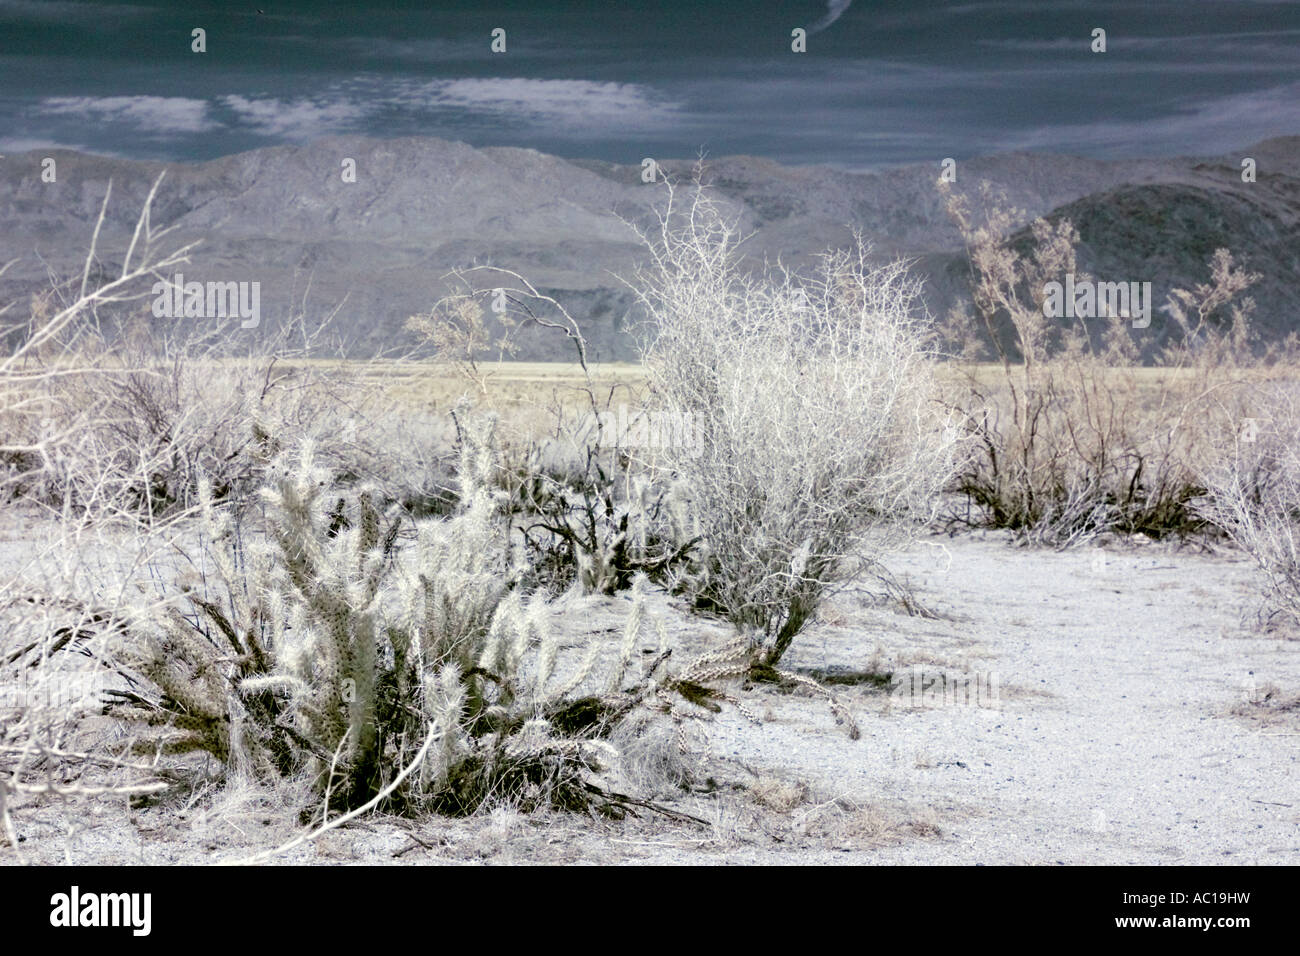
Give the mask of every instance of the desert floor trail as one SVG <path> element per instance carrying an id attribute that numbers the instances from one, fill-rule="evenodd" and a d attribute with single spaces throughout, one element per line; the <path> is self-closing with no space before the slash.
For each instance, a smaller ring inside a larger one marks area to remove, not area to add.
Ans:
<path id="1" fill-rule="evenodd" d="M 823 669 L 854 666 L 853 633 L 881 634 L 886 666 L 997 673 L 1001 700 L 997 709 L 963 706 L 880 709 L 859 719 L 864 737 L 854 744 L 827 726 L 818 733 L 778 724 L 727 739 L 727 750 L 757 762 L 763 753 L 782 753 L 790 771 L 835 792 L 895 797 L 909 806 L 935 810 L 942 839 L 899 841 L 870 853 L 881 862 L 1019 864 L 1295 863 L 1300 857 L 1300 668 L 1294 640 L 1251 636 L 1250 567 L 1236 558 L 1156 545 L 1061 553 L 1011 548 L 1001 539 L 958 538 L 942 540 L 949 556 L 918 547 L 895 565 L 918 586 L 918 595 L 940 619 L 910 617 L 840 597 L 836 624 L 825 623 L 795 646 L 790 662 Z"/>
<path id="2" fill-rule="evenodd" d="M 1001 535 L 926 538 L 890 563 L 933 616 L 909 615 L 870 582 L 832 599 L 786 658 L 790 669 L 835 677 L 834 687 L 853 708 L 862 737 L 851 741 L 822 699 L 763 686 L 741 695 L 758 725 L 729 708 L 706 725 L 710 792 L 660 796 L 661 802 L 707 821 L 704 826 L 654 816 L 606 822 L 549 812 L 536 819 L 506 810 L 467 820 L 436 820 L 415 826 L 374 816 L 282 855 L 285 862 L 831 862 L 998 864 L 1279 864 L 1300 862 L 1300 660 L 1295 639 L 1259 636 L 1253 625 L 1252 568 L 1234 555 L 1152 544 L 1056 552 L 1011 547 Z M 195 792 L 123 813 L 125 798 L 20 806 L 16 818 L 26 859 L 86 863 L 231 861 L 275 845 L 300 832 L 274 801 L 237 791 L 215 799 Z M 928 674 L 997 676 L 997 706 L 932 706 L 851 675 L 913 671 Z M 618 629 L 627 612 L 626 596 L 577 598 L 561 613 L 566 627 Z M 682 613 L 661 593 L 649 602 L 674 637 L 691 642 L 726 631 Z M 9 560 L 17 534 L 5 532 Z"/>

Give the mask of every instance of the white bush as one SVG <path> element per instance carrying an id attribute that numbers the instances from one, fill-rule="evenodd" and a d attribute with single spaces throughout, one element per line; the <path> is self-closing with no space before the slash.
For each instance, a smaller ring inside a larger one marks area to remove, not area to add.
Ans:
<path id="1" fill-rule="evenodd" d="M 1257 399 L 1258 417 L 1244 420 L 1232 447 L 1206 481 L 1210 496 L 1204 515 L 1229 534 L 1233 541 L 1254 559 L 1262 572 L 1267 614 L 1300 625 L 1300 397 L 1294 383 L 1272 383 L 1258 387 Z"/>
<path id="2" fill-rule="evenodd" d="M 931 517 L 942 486 L 952 473 L 956 431 L 947 427 L 933 398 L 927 330 L 911 311 L 919 288 L 900 262 L 874 267 L 860 238 L 855 248 L 823 253 L 810 275 L 801 277 L 779 267 L 747 272 L 738 260 L 739 231 L 706 189 L 695 184 L 685 202 L 672 186 L 656 232 L 643 236 L 652 257 L 634 285 L 655 330 L 644 357 L 650 373 L 651 412 L 694 423 L 693 440 L 658 449 L 660 461 L 684 481 L 701 524 L 707 554 L 694 589 L 698 602 L 716 609 L 765 645 L 765 663 L 775 664 L 830 586 L 907 539 L 917 520 Z"/>

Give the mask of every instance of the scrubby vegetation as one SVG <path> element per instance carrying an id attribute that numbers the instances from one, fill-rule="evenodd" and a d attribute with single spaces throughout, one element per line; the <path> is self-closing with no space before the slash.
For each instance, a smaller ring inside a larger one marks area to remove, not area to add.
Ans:
<path id="1" fill-rule="evenodd" d="M 674 672 L 665 641 L 644 669 L 630 667 L 649 623 L 636 603 L 618 645 L 561 649 L 544 592 L 524 593 L 511 558 L 509 516 L 490 482 L 497 467 L 489 424 L 470 425 L 462 454 L 460 507 L 451 517 L 422 519 L 406 529 L 399 511 L 381 515 L 369 491 L 341 495 L 305 447 L 265 489 L 267 533 L 262 544 L 244 542 L 210 500 L 204 501 L 212 570 L 202 578 L 183 582 L 181 606 L 122 610 L 121 664 L 153 691 L 114 691 L 110 713 L 160 729 L 141 739 L 141 746 L 203 750 L 246 775 L 263 778 L 305 772 L 332 808 L 350 811 L 382 794 L 391 806 L 468 813 L 490 800 L 574 808 L 617 799 L 587 779 L 617 755 L 605 741 L 617 725 L 639 708 L 673 709 L 729 697 L 710 683 L 744 672 L 744 648 L 725 648 Z M 404 529 L 412 540 L 398 547 Z"/>
<path id="2" fill-rule="evenodd" d="M 647 238 L 652 260 L 635 287 L 648 312 L 651 331 L 645 360 L 650 376 L 650 413 L 693 424 L 698 440 L 667 444 L 658 459 L 681 483 L 701 527 L 701 553 L 694 576 L 685 583 L 697 607 L 716 610 L 761 645 L 764 665 L 775 666 L 832 586 L 872 565 L 932 515 L 940 489 L 951 472 L 956 440 L 935 401 L 927 331 L 912 315 L 917 289 L 900 262 L 874 268 L 864 247 L 824 253 L 811 276 L 766 268 L 753 275 L 739 266 L 737 226 L 697 183 L 684 201 L 672 187 L 657 232 Z"/>
<path id="3" fill-rule="evenodd" d="M 467 814 L 493 807 L 672 811 L 619 784 L 646 774 L 686 786 L 687 720 L 745 706 L 745 682 L 770 679 L 824 697 L 850 737 L 858 734 L 848 707 L 814 680 L 781 670 L 782 659 L 833 590 L 864 576 L 889 581 L 888 555 L 923 529 L 965 523 L 1013 530 L 1025 540 L 1061 547 L 1105 533 L 1228 536 L 1260 564 L 1272 617 L 1300 622 L 1300 470 L 1292 351 L 1261 351 L 1250 337 L 1250 275 L 1224 250 L 1211 259 L 1209 282 L 1170 297 L 1170 335 L 1157 369 L 1140 369 L 1128 316 L 1109 316 L 1101 330 L 1044 318 L 1042 286 L 1077 266 L 1071 224 L 1034 223 L 1027 253 L 1008 236 L 1011 217 L 996 210 L 981 224 L 960 199 L 950 206 L 970 243 L 974 315 L 955 315 L 945 333 L 971 360 L 994 357 L 996 370 L 973 369 L 962 387 L 936 361 L 936 342 L 904 263 L 874 264 L 865 243 L 824 253 L 807 273 L 745 263 L 738 225 L 698 181 L 668 188 L 642 271 L 628 280 L 647 312 L 644 389 L 597 387 L 578 322 L 518 275 L 484 267 L 455 275 L 456 290 L 411 324 L 468 386 L 463 399 L 415 415 L 358 370 L 306 360 L 315 343 L 300 318 L 266 351 L 235 356 L 217 327 L 183 337 L 147 335 L 137 309 L 144 285 L 185 260 L 186 249 L 161 256 L 146 211 L 118 278 L 94 284 L 88 267 L 61 310 L 39 298 L 17 348 L 0 362 L 0 507 L 58 513 L 63 569 L 40 586 L 19 578 L 0 587 L 0 611 L 21 623 L 0 653 L 0 678 L 92 676 L 97 708 L 117 722 L 113 743 L 93 752 L 68 748 L 79 712 L 25 702 L 0 714 L 0 819 L 12 844 L 6 799 L 18 794 L 156 793 L 215 768 L 226 785 L 297 786 L 303 819 L 323 829 L 362 811 Z M 568 337 L 580 370 L 573 386 L 520 425 L 489 414 L 484 370 L 522 327 Z M 695 614 L 726 622 L 731 638 L 683 648 L 645 608 L 649 589 L 666 591 Z M 618 634 L 568 632 L 556 625 L 574 598 L 629 595 Z M 126 571 L 73 567 L 88 534 L 125 530 Z M 513 311 L 489 321 L 484 305 L 505 301 Z"/>
<path id="4" fill-rule="evenodd" d="M 1205 518 L 1224 530 L 1259 566 L 1263 583 L 1263 616 L 1267 622 L 1294 627 L 1300 624 L 1300 397 L 1294 382 L 1273 384 L 1253 390 L 1252 417 L 1246 418 L 1228 448 L 1204 476 L 1210 493 L 1201 506 Z"/>
<path id="5" fill-rule="evenodd" d="M 1195 506 L 1206 490 L 1202 476 L 1247 415 L 1254 390 L 1264 380 L 1295 375 L 1297 366 L 1292 342 L 1261 350 L 1250 329 L 1254 301 L 1242 295 L 1258 277 L 1239 267 L 1228 250 L 1218 250 L 1208 264 L 1210 280 L 1189 290 L 1175 289 L 1164 307 L 1169 316 L 1165 342 L 1154 367 L 1141 367 L 1135 336 L 1154 333 L 1134 328 L 1134 313 L 1091 318 L 1053 319 L 1044 315 L 1045 284 L 1075 273 L 1079 283 L 1090 279 L 1076 267 L 1077 234 L 1070 222 L 1035 221 L 1021 243 L 1010 232 L 1017 215 L 986 194 L 978 217 L 965 197 L 952 194 L 948 206 L 967 241 L 972 271 L 972 308 L 949 316 L 945 335 L 966 363 L 994 359 L 997 372 L 970 371 L 950 402 L 964 420 L 975 450 L 959 471 L 953 489 L 975 506 L 955 509 L 949 518 L 1014 531 L 1025 540 L 1062 547 L 1107 532 L 1183 537 L 1206 530 L 1204 513 Z"/>

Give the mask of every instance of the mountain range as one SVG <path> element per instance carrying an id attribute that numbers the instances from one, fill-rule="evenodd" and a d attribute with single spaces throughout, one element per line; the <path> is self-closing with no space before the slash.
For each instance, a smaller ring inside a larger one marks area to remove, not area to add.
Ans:
<path id="1" fill-rule="evenodd" d="M 0 262 L 18 260 L 0 280 L 0 303 L 17 302 L 20 322 L 29 295 L 79 271 L 109 182 L 113 194 L 99 243 L 100 275 L 119 267 L 146 194 L 160 172 L 167 172 L 152 211 L 153 226 L 175 226 L 168 243 L 200 242 L 184 271 L 186 281 L 260 281 L 262 325 L 232 334 L 262 337 L 299 309 L 312 319 L 336 312 L 332 328 L 351 356 L 399 352 L 411 342 L 405 319 L 428 309 L 447 290 L 446 273 L 455 268 L 488 264 L 514 269 L 578 318 L 596 360 L 624 360 L 636 357 L 635 301 L 624 283 L 645 255 L 630 224 L 646 224 L 663 189 L 642 181 L 642 164 L 572 160 L 520 148 L 480 148 L 436 138 L 372 139 L 340 136 L 300 146 L 275 146 L 201 162 L 164 164 L 57 150 L 12 154 L 0 158 Z M 1259 142 L 1227 155 L 1112 161 L 1018 151 L 963 161 L 956 167 L 956 187 L 972 195 L 983 180 L 1017 213 L 1014 226 L 1022 233 L 1033 218 L 1070 219 L 1080 231 L 1079 268 L 1107 281 L 1151 281 L 1157 305 L 1171 288 L 1205 280 L 1212 251 L 1223 246 L 1262 278 L 1251 291 L 1257 303 L 1256 326 L 1265 341 L 1300 328 L 1300 135 Z M 752 235 L 744 247 L 753 261 L 778 258 L 797 269 L 819 250 L 848 243 L 860 231 L 880 257 L 906 256 L 925 281 L 922 307 L 939 317 L 966 292 L 970 274 L 961 239 L 937 188 L 940 160 L 865 173 L 815 166 L 785 166 L 754 156 L 706 159 L 706 179 Z M 521 360 L 569 358 L 568 344 L 559 336 L 535 335 L 522 340 Z M 1147 355 L 1159 345 L 1164 322 L 1159 312 L 1140 342 Z M 695 160 L 659 160 L 668 176 L 688 178 Z M 42 181 L 42 160 L 54 159 L 55 182 Z M 1243 159 L 1254 160 L 1254 182 L 1243 181 Z M 344 182 L 345 159 L 355 162 L 356 182 Z"/>

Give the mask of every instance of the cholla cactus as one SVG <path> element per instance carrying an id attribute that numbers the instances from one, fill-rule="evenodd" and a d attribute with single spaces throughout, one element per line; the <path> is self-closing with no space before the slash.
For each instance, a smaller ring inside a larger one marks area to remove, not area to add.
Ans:
<path id="1" fill-rule="evenodd" d="M 638 708 L 682 715 L 677 699 L 710 710 L 729 696 L 706 683 L 743 673 L 746 667 L 693 666 L 677 678 L 660 670 L 668 656 L 663 627 L 656 663 L 625 686 L 646 624 L 643 580 L 635 585 L 633 609 L 621 639 L 609 648 L 594 638 L 574 654 L 562 648 L 549 623 L 552 607 L 543 593 L 525 596 L 510 562 L 509 515 L 492 483 L 491 425 L 473 424 L 463 458 L 461 510 L 452 518 L 415 521 L 409 543 L 400 548 L 398 517 L 380 514 L 369 493 L 333 490 L 305 446 L 295 461 L 277 461 L 263 495 L 268 510 L 265 539 L 246 547 L 205 492 L 204 509 L 212 571 L 207 578 L 183 584 L 180 599 L 161 616 L 139 612 L 130 620 L 130 654 L 122 661 L 151 683 L 154 693 L 116 693 L 110 709 L 124 717 L 163 726 L 166 743 L 177 749 L 205 749 L 232 767 L 259 776 L 308 771 L 334 807 L 355 807 L 375 797 L 418 757 L 423 761 L 392 796 L 393 804 L 467 813 L 495 796 L 525 804 L 585 805 L 599 792 L 587 775 L 610 767 L 616 756 L 605 739 L 613 727 Z"/>
<path id="2" fill-rule="evenodd" d="M 629 587 L 636 574 L 647 574 L 659 581 L 668 581 L 692 560 L 701 544 L 699 529 L 687 531 L 695 521 L 684 513 L 681 500 L 674 500 L 674 488 L 650 456 L 641 457 L 622 444 L 626 437 L 611 415 L 581 417 L 577 424 L 562 420 L 558 427 L 559 437 L 546 440 L 551 460 L 545 465 L 538 445 L 530 449 L 526 481 L 517 483 L 512 505 L 526 517 L 520 527 L 536 576 L 547 586 L 562 589 L 575 582 L 584 592 L 612 594 Z"/>

